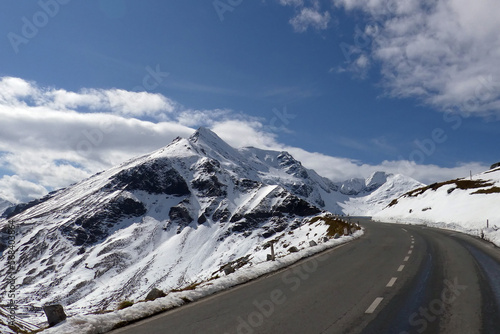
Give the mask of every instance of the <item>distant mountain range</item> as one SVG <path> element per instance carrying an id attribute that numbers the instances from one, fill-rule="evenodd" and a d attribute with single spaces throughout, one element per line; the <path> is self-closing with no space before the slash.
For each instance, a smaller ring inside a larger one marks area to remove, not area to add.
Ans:
<path id="1" fill-rule="evenodd" d="M 367 179 L 354 179 L 343 182 L 333 182 L 304 167 L 288 153 L 252 148 L 234 149 L 209 129 L 201 128 L 189 138 L 177 138 L 166 147 L 97 174 L 70 187 L 53 192 L 38 200 L 8 208 L 0 221 L 0 251 L 5 250 L 7 237 L 5 226 L 9 220 L 18 227 L 18 275 L 20 282 L 18 301 L 22 304 L 62 303 L 74 311 L 96 311 L 126 299 L 142 299 L 153 286 L 168 290 L 223 274 L 221 268 L 228 264 L 238 266 L 266 260 L 271 240 L 275 242 L 277 255 L 287 254 L 293 246 L 298 249 L 308 246 L 311 241 L 320 243 L 333 235 L 332 226 L 325 221 L 312 218 L 337 213 L 361 214 L 383 208 L 394 198 L 421 184 L 407 177 L 377 172 Z M 5 257 L 0 258 L 0 275 L 6 274 Z"/>

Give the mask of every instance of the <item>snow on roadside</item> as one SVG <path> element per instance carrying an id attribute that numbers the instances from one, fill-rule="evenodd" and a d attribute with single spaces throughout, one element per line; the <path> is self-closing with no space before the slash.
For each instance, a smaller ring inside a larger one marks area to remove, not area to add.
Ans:
<path id="1" fill-rule="evenodd" d="M 333 239 L 321 244 L 301 250 L 296 253 L 292 253 L 277 259 L 273 262 L 263 262 L 247 268 L 241 268 L 234 273 L 202 284 L 194 290 L 170 293 L 165 297 L 150 301 L 137 303 L 128 308 L 104 314 L 97 314 L 83 315 L 71 317 L 54 327 L 41 331 L 45 334 L 65 334 L 69 333 L 90 334 L 97 334 L 104 333 L 111 330 L 116 324 L 133 321 L 185 304 L 187 299 L 194 301 L 232 287 L 249 281 L 291 265 L 301 259 L 355 239 L 363 235 L 364 230 L 356 231 L 352 236 L 345 236 L 338 239 Z"/>
<path id="2" fill-rule="evenodd" d="M 454 180 L 435 184 L 415 190 L 400 197 L 383 210 L 375 214 L 372 218 L 377 221 L 426 225 L 433 227 L 455 230 L 476 236 L 483 234 L 485 239 L 500 247 L 500 167 L 474 176 L 470 178 Z"/>

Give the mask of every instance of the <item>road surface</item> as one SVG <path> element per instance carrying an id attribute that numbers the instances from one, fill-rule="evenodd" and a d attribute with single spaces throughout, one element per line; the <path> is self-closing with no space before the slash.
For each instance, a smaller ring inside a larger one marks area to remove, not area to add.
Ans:
<path id="1" fill-rule="evenodd" d="M 208 334 L 293 333 L 307 334 L 326 333 L 451 333 L 500 333 L 500 250 L 488 243 L 463 234 L 418 226 L 377 223 L 365 220 L 362 224 L 366 229 L 365 235 L 357 240 L 340 246 L 314 257 L 302 261 L 289 268 L 218 294 L 112 332 L 113 334 L 200 333 Z"/>

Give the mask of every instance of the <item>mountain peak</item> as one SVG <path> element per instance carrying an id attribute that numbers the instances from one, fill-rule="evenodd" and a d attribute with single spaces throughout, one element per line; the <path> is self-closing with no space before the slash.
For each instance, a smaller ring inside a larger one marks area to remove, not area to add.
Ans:
<path id="1" fill-rule="evenodd" d="M 203 152 L 218 160 L 232 160 L 233 162 L 240 159 L 241 157 L 237 150 L 228 144 L 215 133 L 209 129 L 204 127 L 200 127 L 194 134 L 189 137 L 189 141 L 202 150 Z"/>
<path id="2" fill-rule="evenodd" d="M 199 127 L 189 138 L 190 141 L 195 142 L 202 140 L 206 142 L 223 141 L 216 133 L 205 127 Z"/>
<path id="3" fill-rule="evenodd" d="M 374 190 L 386 183 L 389 175 L 387 173 L 380 171 L 376 171 L 368 178 L 366 180 L 366 187 L 370 190 Z"/>

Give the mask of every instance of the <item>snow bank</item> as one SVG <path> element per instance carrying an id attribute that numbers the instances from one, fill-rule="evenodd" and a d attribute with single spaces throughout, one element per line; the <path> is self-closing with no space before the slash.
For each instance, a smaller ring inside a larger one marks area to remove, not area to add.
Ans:
<path id="1" fill-rule="evenodd" d="M 154 300 L 156 301 L 141 302 L 125 309 L 109 313 L 96 315 L 97 314 L 84 315 L 71 317 L 57 326 L 41 331 L 45 334 L 65 334 L 69 333 L 90 334 L 96 334 L 108 332 L 117 324 L 136 320 L 185 304 L 187 299 L 194 301 L 240 284 L 250 281 L 261 276 L 288 266 L 304 258 L 360 237 L 364 232 L 361 230 L 356 232 L 352 235 L 330 240 L 326 242 L 277 259 L 273 262 L 265 262 L 259 263 L 247 268 L 242 268 L 234 273 L 200 285 L 195 290 L 170 293 L 165 297 Z"/>
<path id="2" fill-rule="evenodd" d="M 414 191 L 397 199 L 392 205 L 373 215 L 373 219 L 378 221 L 413 224 L 423 224 L 434 227 L 455 230 L 477 236 L 484 234 L 484 238 L 500 247 L 500 191 L 500 168 L 476 175 L 470 179 L 455 180 L 432 185 L 419 191 Z"/>

